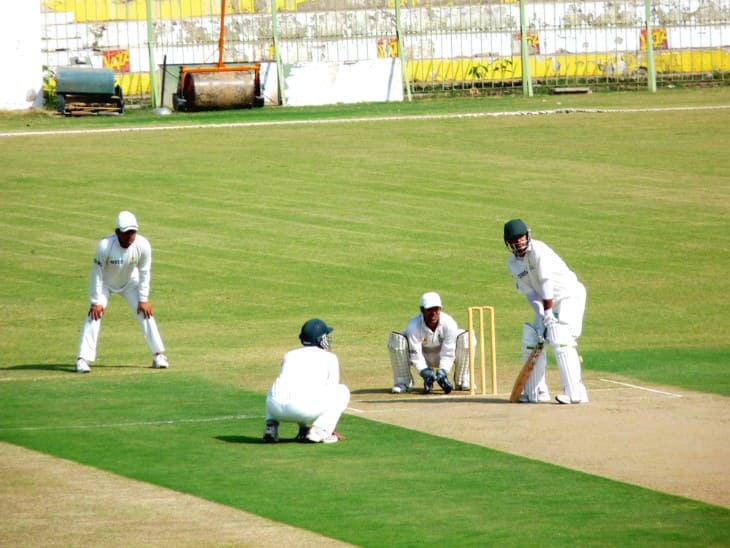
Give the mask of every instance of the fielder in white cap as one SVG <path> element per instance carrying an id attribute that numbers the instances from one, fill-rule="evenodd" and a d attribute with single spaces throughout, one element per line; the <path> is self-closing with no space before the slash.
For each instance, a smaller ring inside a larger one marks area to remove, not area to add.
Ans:
<path id="1" fill-rule="evenodd" d="M 469 338 L 466 331 L 460 329 L 454 319 L 442 310 L 441 296 L 435 292 L 427 292 L 422 295 L 420 302 L 420 312 L 409 321 L 404 332 L 391 332 L 388 344 L 394 379 L 392 393 L 401 393 L 409 391 L 414 385 L 410 367 L 416 368 L 424 383 L 424 393 L 429 393 L 436 381 L 445 394 L 449 394 L 455 387 L 460 390 L 470 390 L 468 359 L 468 344 Z M 453 384 L 448 378 L 453 368 Z"/>
<path id="2" fill-rule="evenodd" d="M 128 211 L 122 211 L 117 216 L 115 233 L 108 236 L 98 242 L 92 263 L 89 287 L 89 309 L 81 330 L 75 369 L 79 373 L 88 373 L 91 369 L 90 364 L 96 360 L 97 343 L 101 327 L 101 322 L 111 295 L 117 293 L 123 297 L 139 324 L 152 357 L 152 367 L 163 369 L 170 367 L 149 300 L 152 257 L 151 246 L 148 240 L 137 232 L 139 227 L 135 215 Z"/>

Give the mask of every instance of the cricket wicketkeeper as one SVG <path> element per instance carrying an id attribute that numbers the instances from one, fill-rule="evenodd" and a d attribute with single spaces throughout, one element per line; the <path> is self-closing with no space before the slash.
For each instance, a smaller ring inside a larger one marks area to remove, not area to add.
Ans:
<path id="1" fill-rule="evenodd" d="M 405 393 L 413 387 L 413 380 L 410 367 L 414 367 L 422 378 L 424 385 L 424 393 L 429 393 L 435 381 L 447 395 L 452 391 L 455 384 L 458 390 L 470 390 L 470 384 L 468 360 L 468 344 L 469 338 L 466 331 L 459 329 L 455 320 L 449 315 L 442 311 L 442 303 L 439 294 L 435 292 L 429 292 L 422 295 L 420 303 L 420 312 L 409 321 L 404 332 L 391 332 L 388 344 L 394 379 L 392 393 Z M 449 375 L 453 368 L 454 386 L 449 379 Z"/>
<path id="2" fill-rule="evenodd" d="M 577 340 L 581 333 L 586 299 L 586 289 L 562 259 L 546 243 L 531 238 L 530 230 L 521 219 L 513 219 L 504 224 L 504 243 L 512 252 L 507 263 L 508 270 L 514 281 L 517 292 L 524 295 L 535 314 L 533 323 L 525 323 L 523 327 L 522 346 L 523 360 L 527 359 L 533 348 L 544 339 L 548 342 L 555 356 L 564 392 L 556 397 L 557 402 L 564 404 L 589 402 L 581 377 L 581 363 L 577 348 Z M 536 361 L 519 401 L 524 402 L 540 402 L 551 400 L 545 378 L 546 356 L 543 352 Z"/>

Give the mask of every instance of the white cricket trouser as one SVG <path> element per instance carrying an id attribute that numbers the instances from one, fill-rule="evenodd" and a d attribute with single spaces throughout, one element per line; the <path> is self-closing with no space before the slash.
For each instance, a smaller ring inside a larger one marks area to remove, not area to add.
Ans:
<path id="1" fill-rule="evenodd" d="M 560 302 L 555 303 L 553 309 L 555 313 L 559 318 L 560 323 L 566 326 L 574 340 L 579 338 L 582 332 L 582 328 L 586 301 L 586 292 L 585 288 L 582 284 L 578 284 L 576 291 L 570 297 L 562 299 Z"/>
<path id="2" fill-rule="evenodd" d="M 165 351 L 165 349 L 154 317 L 144 318 L 143 314 L 137 313 L 138 299 L 138 292 L 136 284 L 131 285 L 120 294 L 126 301 L 133 315 L 139 324 L 147 345 L 152 355 Z M 95 321 L 88 315 L 82 326 L 81 331 L 77 356 L 84 359 L 88 362 L 92 362 L 96 360 L 97 343 L 101 328 L 101 319 Z M 105 297 L 104 309 L 107 309 L 110 294 L 107 290 Z"/>
<path id="3" fill-rule="evenodd" d="M 555 356 L 564 391 L 574 403 L 589 401 L 586 389 L 582 382 L 580 357 L 577 350 L 577 339 L 581 334 L 586 298 L 586 292 L 583 285 L 579 284 L 579 290 L 569 297 L 563 300 L 554 308 L 560 322 L 549 327 L 547 337 Z"/>
<path id="4" fill-rule="evenodd" d="M 299 394 L 287 400 L 274 399 L 269 393 L 266 400 L 266 410 L 267 420 L 274 419 L 280 422 L 291 422 L 301 424 L 308 424 L 312 421 L 312 425 L 321 428 L 329 435 L 333 432 L 342 414 L 346 409 L 350 399 L 349 389 L 344 384 L 339 384 L 328 387 L 322 392 L 306 394 Z"/>

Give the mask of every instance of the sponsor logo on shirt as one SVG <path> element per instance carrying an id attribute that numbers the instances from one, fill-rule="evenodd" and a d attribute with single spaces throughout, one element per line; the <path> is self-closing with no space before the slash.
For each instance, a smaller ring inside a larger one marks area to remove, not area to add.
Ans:
<path id="1" fill-rule="evenodd" d="M 123 258 L 113 258 L 115 259 L 110 259 L 109 263 L 113 265 L 119 266 L 123 266 L 125 263 L 125 259 Z M 137 257 L 133 255 L 129 258 L 128 263 L 131 264 L 137 264 Z"/>

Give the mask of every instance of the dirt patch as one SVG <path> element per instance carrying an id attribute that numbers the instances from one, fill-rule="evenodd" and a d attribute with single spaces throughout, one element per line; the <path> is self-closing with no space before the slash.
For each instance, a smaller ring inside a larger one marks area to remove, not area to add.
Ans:
<path id="1" fill-rule="evenodd" d="M 345 546 L 349 545 L 307 531 L 269 520 L 225 506 L 142 482 L 132 480 L 93 468 L 0 442 L 0 517 L 0 538 L 15 546 L 106 546 L 115 547 L 140 546 L 163 547 L 239 546 Z"/>
<path id="2" fill-rule="evenodd" d="M 441 395 L 437 392 L 425 396 L 417 392 L 403 395 L 355 393 L 350 404 L 353 413 L 366 418 L 460 440 L 660 491 L 730 508 L 730 479 L 726 471 L 730 456 L 730 398 L 678 390 L 670 387 L 643 387 L 619 381 L 595 379 L 587 383 L 591 403 L 578 405 L 540 404 L 509 404 L 507 394 L 496 396 Z M 424 422 L 424 405 L 437 406 Z"/>

